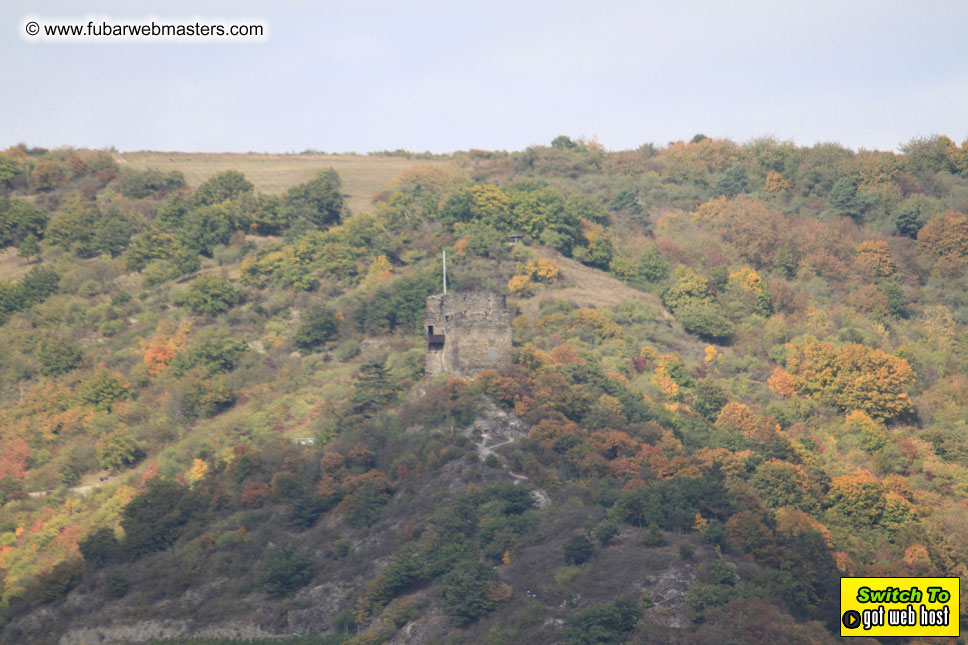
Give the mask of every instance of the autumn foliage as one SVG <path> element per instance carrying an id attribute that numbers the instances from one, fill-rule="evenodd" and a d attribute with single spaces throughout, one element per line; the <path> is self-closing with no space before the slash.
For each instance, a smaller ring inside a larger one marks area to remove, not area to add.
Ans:
<path id="1" fill-rule="evenodd" d="M 186 347 L 188 337 L 192 330 L 192 321 L 184 321 L 177 326 L 170 320 L 163 320 L 158 326 L 153 337 L 147 341 L 142 341 L 143 359 L 150 375 L 154 376 L 165 370 L 175 355 Z"/>
<path id="2" fill-rule="evenodd" d="M 913 370 L 906 360 L 856 343 L 847 343 L 839 347 L 830 342 L 813 341 L 801 344 L 790 344 L 786 368 L 792 376 L 798 392 L 832 404 L 844 410 L 861 410 L 874 418 L 887 420 L 899 418 L 911 412 L 912 408 L 906 389 L 915 383 L 916 378 Z"/>

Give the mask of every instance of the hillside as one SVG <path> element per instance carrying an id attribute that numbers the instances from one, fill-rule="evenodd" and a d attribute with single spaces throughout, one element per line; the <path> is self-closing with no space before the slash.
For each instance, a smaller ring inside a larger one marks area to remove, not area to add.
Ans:
<path id="1" fill-rule="evenodd" d="M 565 137 L 518 152 L 463 151 L 446 156 L 198 155 L 11 148 L 0 156 L 0 643 L 194 642 L 403 643 L 831 642 L 838 630 L 839 576 L 966 575 L 968 480 L 968 150 L 943 137 L 911 140 L 900 154 L 759 140 L 741 144 L 698 136 L 691 141 L 615 152 Z M 513 314 L 513 362 L 470 380 L 424 374 L 423 316 L 426 297 L 441 290 L 441 251 L 447 252 L 449 289 L 505 294 Z"/>
<path id="2" fill-rule="evenodd" d="M 194 188 L 221 172 L 232 170 L 243 172 L 259 191 L 272 194 L 281 194 L 293 186 L 309 181 L 317 171 L 332 168 L 338 172 L 343 182 L 342 190 L 348 206 L 352 212 L 363 212 L 372 209 L 372 198 L 405 169 L 433 165 L 445 165 L 448 161 L 423 158 L 416 158 L 412 155 L 391 156 L 342 154 L 231 154 L 175 153 L 141 151 L 115 154 L 119 167 L 144 171 L 150 169 L 166 172 L 174 170 L 183 173 L 188 185 Z"/>

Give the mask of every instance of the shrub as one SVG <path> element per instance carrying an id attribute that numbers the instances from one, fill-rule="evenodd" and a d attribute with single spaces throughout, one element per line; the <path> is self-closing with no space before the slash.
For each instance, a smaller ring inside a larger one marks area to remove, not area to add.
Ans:
<path id="1" fill-rule="evenodd" d="M 361 345 L 357 340 L 351 339 L 340 344 L 335 351 L 335 357 L 342 362 L 346 362 L 359 355 L 361 351 Z"/>
<path id="2" fill-rule="evenodd" d="M 115 599 L 123 597 L 127 593 L 129 586 L 129 582 L 123 570 L 119 568 L 113 568 L 106 572 L 104 578 L 104 589 L 107 596 Z"/>
<path id="3" fill-rule="evenodd" d="M 726 318 L 723 310 L 714 300 L 702 300 L 704 301 L 691 302 L 677 308 L 673 312 L 676 317 L 682 324 L 686 331 L 695 334 L 701 338 L 713 341 L 724 341 L 729 339 L 734 332 L 733 324 Z"/>
<path id="4" fill-rule="evenodd" d="M 338 324 L 337 313 L 325 305 L 318 304 L 311 307 L 302 315 L 300 324 L 293 336 L 293 343 L 302 353 L 307 353 L 336 338 L 338 331 Z"/>
<path id="5" fill-rule="evenodd" d="M 144 171 L 126 169 L 117 182 L 116 186 L 121 194 L 131 199 L 142 199 L 158 193 L 168 193 L 183 187 L 186 183 L 183 173 L 176 170 L 165 173 L 161 171 L 149 168 Z"/>
<path id="6" fill-rule="evenodd" d="M 713 382 L 707 380 L 703 380 L 698 383 L 695 389 L 693 407 L 694 410 L 708 420 L 715 420 L 723 406 L 728 402 L 728 397 L 725 390 Z"/>
<path id="7" fill-rule="evenodd" d="M 345 496 L 340 505 L 340 509 L 344 512 L 347 522 L 358 527 L 368 526 L 375 518 L 382 506 L 386 504 L 393 492 L 393 485 L 384 474 L 375 469 L 361 475 L 348 477 L 344 483 Z"/>
<path id="8" fill-rule="evenodd" d="M 652 524 L 646 532 L 642 535 L 641 541 L 644 546 L 651 547 L 658 547 L 666 544 L 666 540 L 664 535 L 657 524 Z"/>
<path id="9" fill-rule="evenodd" d="M 271 494 L 271 490 L 270 486 L 262 482 L 251 482 L 242 490 L 240 499 L 243 505 L 250 508 L 259 508 Z"/>
<path id="10" fill-rule="evenodd" d="M 98 410 L 110 411 L 115 402 L 128 396 L 131 391 L 130 385 L 117 372 L 103 368 L 99 368 L 92 379 L 82 384 L 78 389 L 78 394 L 82 402 L 92 406 Z"/>
<path id="11" fill-rule="evenodd" d="M 314 574 L 314 565 L 310 556 L 300 550 L 296 542 L 286 541 L 281 544 L 267 550 L 265 556 L 256 569 L 255 576 L 256 582 L 267 592 L 274 595 L 283 595 L 304 585 L 310 581 Z"/>
<path id="12" fill-rule="evenodd" d="M 194 314 L 218 314 L 227 311 L 241 301 L 241 296 L 240 292 L 227 277 L 212 274 L 208 274 L 200 277 L 193 282 L 188 291 L 185 302 Z"/>
<path id="13" fill-rule="evenodd" d="M 210 374 L 217 374 L 229 372 L 235 369 L 238 359 L 245 351 L 247 347 L 245 342 L 231 336 L 226 329 L 217 328 L 203 330 L 191 341 L 183 352 L 178 353 L 172 362 L 172 366 L 177 373 L 183 373 L 197 366 L 203 366 Z"/>
<path id="14" fill-rule="evenodd" d="M 615 644 L 624 642 L 640 617 L 642 609 L 639 602 L 631 596 L 621 596 L 614 601 L 593 605 L 576 612 L 569 617 L 568 624 L 563 633 L 568 642 L 576 645 Z"/>
<path id="15" fill-rule="evenodd" d="M 510 587 L 500 583 L 498 575 L 494 568 L 480 561 L 474 560 L 464 560 L 456 565 L 452 570 L 440 579 L 440 594 L 443 600 L 445 612 L 458 627 L 472 622 L 499 606 L 510 597 Z"/>
<path id="16" fill-rule="evenodd" d="M 662 281 L 668 275 L 669 269 L 669 263 L 659 251 L 656 245 L 651 244 L 646 246 L 644 251 L 636 263 L 636 272 L 639 278 L 649 283 L 656 283 Z"/>
<path id="17" fill-rule="evenodd" d="M 85 561 L 93 565 L 100 565 L 117 557 L 120 552 L 120 546 L 112 527 L 102 527 L 81 540 L 78 545 L 80 552 Z"/>
<path id="18" fill-rule="evenodd" d="M 114 470 L 139 461 L 145 454 L 141 446 L 131 435 L 127 428 L 123 427 L 110 433 L 99 439 L 96 445 L 98 462 L 102 468 Z"/>
<path id="19" fill-rule="evenodd" d="M 566 543 L 564 549 L 564 563 L 571 565 L 579 565 L 584 563 L 591 559 L 593 552 L 593 546 L 590 540 L 582 534 L 578 534 L 571 537 Z"/>
<path id="20" fill-rule="evenodd" d="M 182 382 L 183 393 L 182 406 L 182 411 L 185 416 L 191 418 L 212 416 L 233 404 L 236 397 L 226 377 L 220 376 L 212 378 L 205 371 L 195 368 Z"/>
<path id="21" fill-rule="evenodd" d="M 84 560 L 74 559 L 58 563 L 50 570 L 42 574 L 34 581 L 33 590 L 43 601 L 52 602 L 63 598 L 67 593 L 80 579 L 85 572 Z"/>
<path id="22" fill-rule="evenodd" d="M 37 357 L 40 362 L 40 373 L 46 376 L 57 376 L 71 371 L 80 366 L 83 359 L 83 352 L 77 341 L 71 338 L 55 336 L 51 336 L 41 341 L 37 350 Z"/>
<path id="23" fill-rule="evenodd" d="M 191 490 L 170 480 L 156 478 L 149 481 L 148 485 L 126 505 L 122 512 L 121 525 L 125 532 L 124 549 L 133 556 L 137 557 L 148 553 L 165 549 L 173 543 L 181 533 L 183 526 L 199 508 L 198 500 Z"/>
<path id="24" fill-rule="evenodd" d="M 608 520 L 596 526 L 595 531 L 596 536 L 602 546 L 607 546 L 619 533 L 619 527 L 615 522 Z"/>

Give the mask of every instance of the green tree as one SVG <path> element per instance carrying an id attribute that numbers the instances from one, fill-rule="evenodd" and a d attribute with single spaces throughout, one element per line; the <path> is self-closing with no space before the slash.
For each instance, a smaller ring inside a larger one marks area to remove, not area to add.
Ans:
<path id="1" fill-rule="evenodd" d="M 37 238 L 42 238 L 48 222 L 47 212 L 24 200 L 0 197 L 0 248 L 10 245 L 18 245 L 31 235 Z"/>
<path id="2" fill-rule="evenodd" d="M 186 303 L 194 314 L 217 314 L 226 312 L 241 301 L 241 293 L 227 277 L 213 274 L 206 274 L 196 279 L 191 285 L 186 296 Z"/>
<path id="3" fill-rule="evenodd" d="M 568 625 L 563 632 L 567 642 L 576 645 L 618 644 L 624 642 L 638 621 L 642 611 L 641 605 L 633 596 L 621 596 L 614 601 L 589 606 L 572 614 L 568 620 Z"/>
<path id="4" fill-rule="evenodd" d="M 564 563 L 572 565 L 579 565 L 584 563 L 591 559 L 593 552 L 593 546 L 590 540 L 584 534 L 577 534 L 568 539 L 564 547 Z"/>
<path id="5" fill-rule="evenodd" d="M 142 199 L 154 195 L 163 194 L 175 191 L 187 185 L 182 171 L 174 170 L 167 173 L 150 168 L 143 171 L 128 169 L 123 172 L 116 185 L 121 194 L 131 199 Z"/>
<path id="6" fill-rule="evenodd" d="M 571 138 L 565 135 L 559 135 L 551 141 L 551 146 L 553 149 L 564 150 L 573 150 L 579 147 Z"/>
<path id="7" fill-rule="evenodd" d="M 696 385 L 694 396 L 693 409 L 707 419 L 711 421 L 715 420 L 721 409 L 728 401 L 728 396 L 726 391 L 714 382 L 707 380 L 702 380 Z"/>
<path id="8" fill-rule="evenodd" d="M 444 604 L 444 611 L 458 627 L 475 621 L 500 605 L 503 600 L 499 577 L 494 568 L 478 560 L 462 560 L 452 570 L 441 578 L 439 582 L 440 594 Z"/>
<path id="9" fill-rule="evenodd" d="M 281 198 L 277 196 L 252 193 L 247 193 L 240 196 L 232 203 L 236 212 L 235 219 L 239 224 L 245 223 L 252 232 L 261 235 L 279 235 L 289 228 L 291 220 L 291 213 Z"/>
<path id="10" fill-rule="evenodd" d="M 81 540 L 78 545 L 81 554 L 85 561 L 93 565 L 100 565 L 116 558 L 120 552 L 120 545 L 115 535 L 114 529 L 110 527 L 101 527 Z"/>
<path id="11" fill-rule="evenodd" d="M 717 176 L 713 183 L 713 190 L 715 194 L 729 197 L 733 197 L 738 194 L 745 191 L 748 183 L 746 167 L 738 164 L 729 167 Z"/>
<path id="12" fill-rule="evenodd" d="M 313 350 L 336 338 L 338 333 L 338 324 L 336 313 L 323 303 L 311 306 L 302 316 L 300 324 L 293 336 L 293 342 L 301 352 L 308 353 Z"/>
<path id="13" fill-rule="evenodd" d="M 314 564 L 311 557 L 300 549 L 297 542 L 286 540 L 280 544 L 267 550 L 263 559 L 256 569 L 255 575 L 257 583 L 268 593 L 276 595 L 284 595 L 309 582 L 314 576 Z"/>
<path id="14" fill-rule="evenodd" d="M 34 234 L 30 234 L 22 240 L 18 248 L 18 255 L 26 260 L 30 262 L 32 258 L 37 256 L 42 252 L 37 238 Z"/>
<path id="15" fill-rule="evenodd" d="M 920 213 L 918 207 L 909 207 L 900 211 L 896 217 L 895 222 L 895 227 L 898 234 L 899 235 L 913 239 L 917 239 L 918 233 L 924 224 L 920 219 Z"/>
<path id="16" fill-rule="evenodd" d="M 124 254 L 125 268 L 129 271 L 139 271 L 145 268 L 152 260 L 163 259 L 169 259 L 182 253 L 186 250 L 180 241 L 176 239 L 175 234 L 163 228 L 156 222 L 145 231 L 137 235 L 132 239 L 129 247 Z"/>
<path id="17" fill-rule="evenodd" d="M 648 283 L 657 283 L 665 279 L 668 274 L 670 266 L 669 263 L 659 251 L 655 244 L 647 244 L 642 254 L 636 263 L 636 272 L 641 279 Z"/>
<path id="18" fill-rule="evenodd" d="M 113 598 L 121 598 L 127 593 L 129 586 L 129 582 L 123 570 L 118 567 L 107 570 L 104 576 L 104 588 L 108 597 Z"/>
<path id="19" fill-rule="evenodd" d="M 862 195 L 858 193 L 856 180 L 841 176 L 834 184 L 830 192 L 829 203 L 834 212 L 860 222 L 864 213 L 870 205 L 869 201 Z"/>
<path id="20" fill-rule="evenodd" d="M 667 307 L 674 312 L 679 307 L 692 302 L 710 299 L 712 294 L 706 281 L 690 269 L 680 269 L 678 273 L 678 279 L 662 295 L 663 300 Z"/>
<path id="21" fill-rule="evenodd" d="M 957 147 L 951 139 L 942 135 L 933 135 L 935 136 L 915 138 L 900 147 L 909 166 L 916 172 L 952 172 L 956 170 L 955 162 Z"/>
<path id="22" fill-rule="evenodd" d="M 100 466 L 105 469 L 115 470 L 139 461 L 145 454 L 141 446 L 131 435 L 126 427 L 122 427 L 100 438 L 96 444 L 97 456 Z"/>
<path id="23" fill-rule="evenodd" d="M 230 372 L 236 367 L 238 360 L 248 347 L 244 341 L 232 337 L 229 331 L 223 328 L 211 328 L 204 330 L 194 337 L 185 349 L 176 355 L 172 362 L 172 367 L 178 374 L 182 374 L 197 366 L 203 366 L 210 374 L 218 374 Z"/>
<path id="24" fill-rule="evenodd" d="M 81 199 L 79 195 L 75 195 L 68 198 L 48 222 L 44 238 L 50 243 L 71 251 L 82 257 L 91 257 L 98 254 L 98 247 L 96 238 L 101 216 L 95 203 Z"/>
<path id="25" fill-rule="evenodd" d="M 21 164 L 20 164 L 8 156 L 0 154 L 0 186 L 6 187 L 10 185 L 15 177 L 23 171 Z"/>
<path id="26" fill-rule="evenodd" d="M 53 377 L 69 372 L 80 366 L 83 360 L 83 352 L 77 341 L 72 338 L 60 336 L 49 336 L 40 341 L 36 352 L 40 365 L 40 374 Z"/>
<path id="27" fill-rule="evenodd" d="M 49 191 L 70 180 L 70 166 L 65 163 L 59 161 L 45 160 L 37 163 L 34 167 L 30 175 L 30 182 L 32 187 L 39 191 Z"/>
<path id="28" fill-rule="evenodd" d="M 54 269 L 47 267 L 35 267 L 22 278 L 18 286 L 20 292 L 21 306 L 25 309 L 42 302 L 57 291 L 60 281 L 60 276 Z"/>
<path id="29" fill-rule="evenodd" d="M 254 185 L 245 178 L 243 173 L 233 170 L 229 170 L 215 175 L 200 185 L 191 198 L 192 204 L 196 206 L 208 206 L 230 200 L 240 195 L 254 190 Z"/>
<path id="30" fill-rule="evenodd" d="M 82 402 L 93 407 L 98 410 L 110 411 L 115 402 L 130 395 L 131 391 L 130 387 L 119 374 L 105 368 L 100 368 L 95 373 L 94 377 L 81 385 L 78 389 L 78 394 Z"/>
<path id="31" fill-rule="evenodd" d="M 615 212 L 621 212 L 636 215 L 641 214 L 642 208 L 637 199 L 635 192 L 627 190 L 622 190 L 608 203 L 608 210 Z"/>
<path id="32" fill-rule="evenodd" d="M 195 209 L 186 214 L 181 223 L 177 236 L 184 247 L 206 256 L 210 258 L 213 248 L 217 245 L 227 243 L 232 233 L 238 228 L 231 211 L 227 205 L 222 203 L 216 203 Z"/>
<path id="33" fill-rule="evenodd" d="M 110 208 L 98 224 L 94 242 L 96 247 L 99 251 L 108 253 L 113 257 L 117 256 L 129 245 L 133 231 L 131 224 L 122 217 L 116 208 Z"/>
<path id="34" fill-rule="evenodd" d="M 233 404 L 236 397 L 227 379 L 223 376 L 212 377 L 205 368 L 195 368 L 187 373 L 182 382 L 182 412 L 188 418 L 205 417 L 212 416 Z"/>
<path id="35" fill-rule="evenodd" d="M 753 476 L 749 480 L 751 485 L 758 490 L 765 501 L 774 508 L 791 505 L 812 513 L 818 509 L 819 501 L 822 497 L 822 491 L 803 468 L 797 465 L 776 459 L 772 459 L 758 466 Z"/>
<path id="36" fill-rule="evenodd" d="M 0 324 L 5 323 L 11 313 L 21 310 L 23 306 L 22 292 L 19 285 L 13 284 L 6 282 L 0 281 Z"/>
<path id="37" fill-rule="evenodd" d="M 156 478 L 149 481 L 148 485 L 125 506 L 121 514 L 121 525 L 125 533 L 123 546 L 126 552 L 135 557 L 165 549 L 176 541 L 181 533 L 185 524 L 200 507 L 198 497 L 187 487 L 166 479 Z"/>
<path id="38" fill-rule="evenodd" d="M 352 413 L 364 416 L 371 416 L 375 414 L 390 402 L 394 400 L 396 395 L 393 384 L 386 369 L 384 359 L 374 359 L 362 364 L 350 401 L 350 409 Z"/>
<path id="39" fill-rule="evenodd" d="M 726 317 L 722 307 L 713 299 L 691 302 L 677 308 L 673 312 L 686 331 L 697 335 L 701 338 L 716 342 L 722 342 L 727 340 L 734 334 L 734 326 Z"/>
<path id="40" fill-rule="evenodd" d="M 619 528 L 617 524 L 609 519 L 595 526 L 595 534 L 601 546 L 606 547 L 619 533 Z"/>
<path id="41" fill-rule="evenodd" d="M 318 229 L 326 229 L 335 224 L 339 224 L 346 214 L 346 210 L 341 189 L 342 183 L 339 176 L 333 168 L 317 172 L 314 178 L 307 182 L 293 187 L 287 192 L 286 201 L 291 217 L 302 219 Z"/>
<path id="42" fill-rule="evenodd" d="M 370 525 L 390 498 L 393 492 L 393 486 L 389 480 L 381 471 L 371 470 L 363 474 L 349 477 L 343 483 L 343 489 L 347 492 L 339 507 L 344 514 L 346 521 L 353 526 L 365 527 Z"/>

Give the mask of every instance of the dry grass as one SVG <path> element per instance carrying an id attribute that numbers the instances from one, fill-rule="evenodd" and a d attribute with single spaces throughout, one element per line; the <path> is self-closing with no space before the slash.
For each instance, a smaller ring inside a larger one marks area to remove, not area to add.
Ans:
<path id="1" fill-rule="evenodd" d="M 319 170 L 332 167 L 340 174 L 349 207 L 354 212 L 363 212 L 372 209 L 371 197 L 382 190 L 402 169 L 414 166 L 444 164 L 449 162 L 360 155 L 314 155 L 160 152 L 142 151 L 121 153 L 115 156 L 123 167 L 131 167 L 141 170 L 152 168 L 162 171 L 180 170 L 184 174 L 190 186 L 196 187 L 215 174 L 228 170 L 239 170 L 261 191 L 277 194 L 308 180 Z"/>
<path id="2" fill-rule="evenodd" d="M 665 310 L 661 302 L 656 296 L 632 288 L 601 271 L 592 268 L 553 252 L 545 250 L 538 255 L 551 258 L 557 262 L 561 270 L 561 281 L 550 288 L 539 287 L 535 294 L 528 298 L 520 298 L 516 301 L 524 315 L 533 320 L 540 318 L 539 307 L 540 303 L 547 300 L 563 300 L 584 308 L 612 308 L 624 301 L 635 301 L 648 305 L 663 314 L 665 318 L 673 318 Z"/>
<path id="3" fill-rule="evenodd" d="M 0 250 L 0 279 L 12 282 L 18 280 L 32 268 L 39 264 L 27 264 L 26 260 L 18 255 L 18 249 L 12 246 L 5 249 Z"/>

